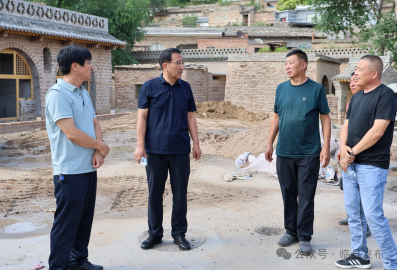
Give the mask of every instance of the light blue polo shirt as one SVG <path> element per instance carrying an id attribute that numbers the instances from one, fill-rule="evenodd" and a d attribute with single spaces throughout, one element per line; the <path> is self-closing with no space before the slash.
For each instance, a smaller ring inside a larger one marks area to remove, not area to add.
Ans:
<path id="1" fill-rule="evenodd" d="M 96 116 L 89 94 L 86 89 L 82 86 L 78 88 L 68 83 L 61 79 L 58 79 L 56 84 L 50 88 L 46 95 L 46 106 L 45 110 L 46 116 L 46 126 L 48 135 L 50 142 L 53 167 L 54 171 L 54 175 L 65 174 L 63 175 L 74 174 L 79 174 L 97 171 L 92 165 L 92 156 L 96 149 L 82 147 L 69 140 L 61 129 L 56 124 L 57 120 L 68 118 L 73 118 L 76 127 L 90 136 L 96 139 L 96 137 L 93 120 Z"/>

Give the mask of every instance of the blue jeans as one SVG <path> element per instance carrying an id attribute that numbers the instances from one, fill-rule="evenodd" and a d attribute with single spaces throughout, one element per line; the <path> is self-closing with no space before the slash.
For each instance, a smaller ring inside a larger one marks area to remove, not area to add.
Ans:
<path id="1" fill-rule="evenodd" d="M 351 237 L 351 248 L 353 253 L 362 259 L 369 260 L 367 243 L 366 239 L 367 223 L 378 246 L 381 251 L 381 255 L 384 262 L 385 269 L 392 270 L 397 270 L 397 248 L 392 236 L 388 220 L 384 215 L 383 206 L 384 190 L 387 180 L 388 170 L 369 165 L 362 165 L 354 163 L 348 167 L 355 172 L 356 176 L 352 176 L 348 177 L 343 171 L 343 178 L 344 200 Z"/>

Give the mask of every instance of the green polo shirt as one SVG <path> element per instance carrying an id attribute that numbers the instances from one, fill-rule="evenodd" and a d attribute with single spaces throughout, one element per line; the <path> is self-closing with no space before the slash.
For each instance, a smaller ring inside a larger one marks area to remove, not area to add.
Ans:
<path id="1" fill-rule="evenodd" d="M 274 111 L 279 117 L 279 134 L 276 152 L 277 155 L 282 157 L 293 158 L 318 157 L 321 151 L 321 145 L 319 129 L 319 114 L 327 114 L 330 112 L 324 87 L 309 78 L 303 85 L 293 86 L 289 80 L 277 86 Z"/>

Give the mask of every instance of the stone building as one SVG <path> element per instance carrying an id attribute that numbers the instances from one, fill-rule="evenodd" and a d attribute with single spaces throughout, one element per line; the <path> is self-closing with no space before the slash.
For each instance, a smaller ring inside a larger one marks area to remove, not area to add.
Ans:
<path id="1" fill-rule="evenodd" d="M 229 56 L 228 65 L 228 73 L 226 82 L 225 97 L 225 101 L 229 101 L 234 104 L 243 106 L 246 110 L 255 111 L 273 112 L 275 94 L 277 85 L 289 79 L 285 71 L 285 65 L 286 53 L 269 53 L 267 54 L 249 54 L 233 55 Z M 307 76 L 313 80 L 323 85 L 326 90 L 329 103 L 331 107 L 331 119 L 336 122 L 336 107 L 337 101 L 332 93 L 331 78 L 339 73 L 340 62 L 335 59 L 314 53 L 308 53 L 309 60 Z"/>
<path id="2" fill-rule="evenodd" d="M 56 59 L 57 54 L 62 47 L 74 44 L 86 47 L 92 52 L 94 68 L 91 80 L 84 84 L 89 90 L 96 112 L 100 114 L 109 113 L 112 77 L 111 52 L 118 46 L 125 46 L 125 43 L 115 38 L 108 33 L 108 20 L 104 18 L 19 0 L 0 0 L 0 78 L 2 87 L 0 89 L 0 120 L 32 120 L 38 117 L 45 117 L 45 95 L 50 87 L 56 82 L 56 78 L 61 77 Z"/>
<path id="3" fill-rule="evenodd" d="M 115 66 L 115 106 L 118 111 L 129 110 L 137 110 L 138 100 L 140 90 L 143 84 L 147 81 L 154 78 L 159 77 L 162 72 L 158 64 L 139 64 L 141 65 L 121 66 Z M 189 64 L 191 65 L 186 65 L 182 75 L 182 79 L 188 82 L 191 86 L 194 97 L 196 102 L 213 101 L 219 101 L 224 100 L 225 86 L 226 81 L 224 76 L 222 77 L 209 73 L 207 68 L 201 65 Z"/>
<path id="4" fill-rule="evenodd" d="M 351 75 L 354 71 L 361 57 L 350 57 L 347 68 L 343 72 L 331 78 L 335 87 L 335 95 L 338 99 L 337 110 L 337 117 L 338 123 L 342 124 L 344 122 L 347 103 L 351 100 L 352 96 L 350 89 L 350 81 Z M 392 67 L 392 63 L 390 55 L 381 57 L 384 65 L 382 76 L 382 83 L 386 85 L 392 84 L 397 82 L 397 74 L 396 70 Z"/>

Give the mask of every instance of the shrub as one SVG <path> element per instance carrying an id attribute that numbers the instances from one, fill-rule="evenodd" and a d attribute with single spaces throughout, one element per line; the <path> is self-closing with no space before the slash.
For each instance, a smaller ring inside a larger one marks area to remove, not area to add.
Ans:
<path id="1" fill-rule="evenodd" d="M 289 51 L 288 48 L 284 47 L 277 47 L 276 49 L 275 47 L 275 52 L 285 52 Z"/>
<path id="2" fill-rule="evenodd" d="M 259 49 L 259 51 L 260 53 L 269 52 L 271 51 L 270 47 L 263 47 Z"/>

